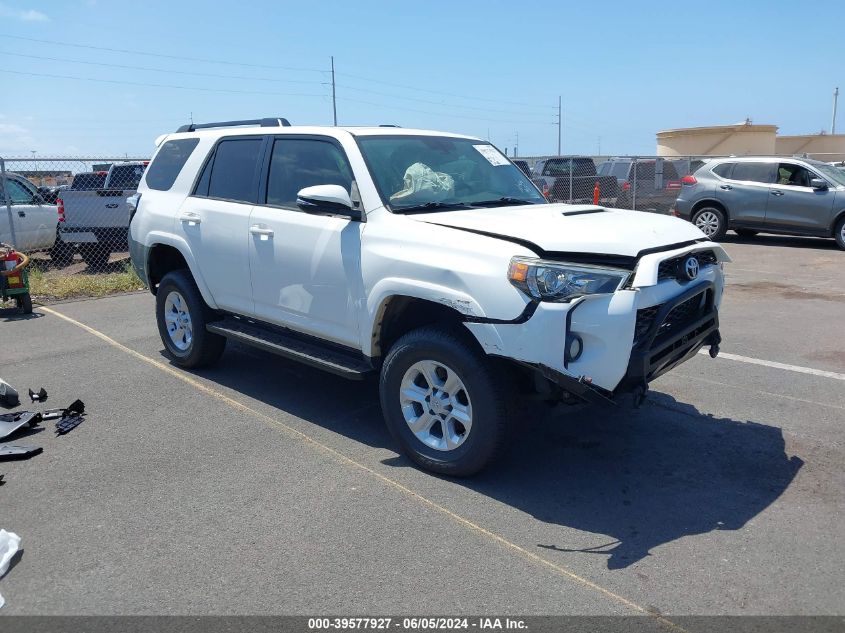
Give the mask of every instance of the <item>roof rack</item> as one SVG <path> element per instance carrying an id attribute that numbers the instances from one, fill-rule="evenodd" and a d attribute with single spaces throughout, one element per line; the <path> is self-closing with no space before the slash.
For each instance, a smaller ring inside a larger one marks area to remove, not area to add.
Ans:
<path id="1" fill-rule="evenodd" d="M 400 125 L 392 124 L 380 124 L 379 127 L 398 128 L 402 127 Z"/>
<path id="2" fill-rule="evenodd" d="M 177 133 L 190 132 L 201 129 L 242 126 L 279 127 L 289 127 L 291 124 L 287 119 L 279 117 L 270 118 L 217 122 L 198 124 L 193 123 L 181 126 L 177 129 Z"/>

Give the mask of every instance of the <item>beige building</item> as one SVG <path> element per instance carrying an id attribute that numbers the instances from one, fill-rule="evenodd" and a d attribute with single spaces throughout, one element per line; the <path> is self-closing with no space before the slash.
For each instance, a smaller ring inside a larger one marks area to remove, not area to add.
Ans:
<path id="1" fill-rule="evenodd" d="M 748 120 L 746 122 L 732 125 L 686 128 L 662 131 L 657 133 L 657 155 L 671 157 L 695 155 L 700 156 L 741 155 L 783 155 L 806 154 L 819 160 L 832 161 L 845 160 L 845 135 L 834 135 L 824 134 L 789 136 L 777 136 L 778 127 L 774 125 L 757 125 Z"/>

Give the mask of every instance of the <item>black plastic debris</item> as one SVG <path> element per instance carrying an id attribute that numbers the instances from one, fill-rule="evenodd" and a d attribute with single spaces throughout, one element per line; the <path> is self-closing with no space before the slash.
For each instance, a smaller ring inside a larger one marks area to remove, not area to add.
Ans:
<path id="1" fill-rule="evenodd" d="M 0 474 L 0 486 L 4 485 L 5 484 L 4 477 L 5 476 L 4 474 Z"/>
<path id="2" fill-rule="evenodd" d="M 42 402 L 46 401 L 48 396 L 47 392 L 44 387 L 41 387 L 39 391 L 36 392 L 29 388 L 29 397 L 33 403 L 38 402 Z"/>
<path id="3" fill-rule="evenodd" d="M 7 408 L 12 408 L 18 406 L 20 403 L 18 392 L 10 385 L 1 379 L 0 380 L 0 405 L 1 405 Z"/>
<path id="4" fill-rule="evenodd" d="M 0 460 L 19 459 L 24 459 L 40 453 L 43 451 L 42 447 L 12 444 L 0 444 Z"/>
<path id="5" fill-rule="evenodd" d="M 81 424 L 84 418 L 84 414 L 69 413 L 56 422 L 56 431 L 57 435 L 64 435 Z"/>
<path id="6" fill-rule="evenodd" d="M 71 414 L 83 414 L 85 410 L 85 405 L 81 400 L 77 399 L 68 408 L 62 408 L 50 409 L 43 412 L 42 417 L 43 420 L 48 420 L 59 419 Z"/>
<path id="7" fill-rule="evenodd" d="M 35 412 L 22 411 L 0 415 L 0 440 L 11 435 L 21 428 L 26 426 L 33 427 L 42 421 L 42 414 Z"/>

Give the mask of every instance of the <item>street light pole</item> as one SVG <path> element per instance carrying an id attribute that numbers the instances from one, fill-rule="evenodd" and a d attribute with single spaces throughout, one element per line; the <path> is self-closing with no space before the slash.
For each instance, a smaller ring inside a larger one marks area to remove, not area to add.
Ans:
<path id="1" fill-rule="evenodd" d="M 836 134 L 836 121 L 838 98 L 839 93 L 839 89 L 840 88 L 836 87 L 834 92 L 833 107 L 832 119 L 831 130 L 831 135 Z"/>

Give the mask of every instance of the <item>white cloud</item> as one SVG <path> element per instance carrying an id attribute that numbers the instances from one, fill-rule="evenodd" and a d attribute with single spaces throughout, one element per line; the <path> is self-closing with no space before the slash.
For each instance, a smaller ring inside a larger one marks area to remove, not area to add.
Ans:
<path id="1" fill-rule="evenodd" d="M 19 9 L 8 6 L 4 4 L 0 3 L 0 17 L 7 18 L 11 18 L 26 22 L 40 22 L 49 21 L 49 17 L 47 15 L 40 11 L 32 9 Z"/>

